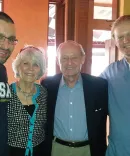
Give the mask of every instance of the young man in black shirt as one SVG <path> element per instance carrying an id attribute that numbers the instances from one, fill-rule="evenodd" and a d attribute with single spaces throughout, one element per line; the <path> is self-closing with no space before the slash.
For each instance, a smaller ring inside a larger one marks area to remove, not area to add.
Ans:
<path id="1" fill-rule="evenodd" d="M 3 64 L 5 63 L 12 53 L 14 49 L 15 45 L 17 42 L 16 38 L 14 22 L 6 13 L 2 12 L 0 12 L 0 156 L 8 156 L 7 136 L 8 132 L 7 131 L 7 104 L 11 96 L 11 95 L 8 83 L 7 84 L 8 79 L 7 78 L 6 69 L 4 65 Z"/>

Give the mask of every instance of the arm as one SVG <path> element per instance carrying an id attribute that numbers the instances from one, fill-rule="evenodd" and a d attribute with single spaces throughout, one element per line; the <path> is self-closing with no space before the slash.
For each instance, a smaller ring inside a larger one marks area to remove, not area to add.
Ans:
<path id="1" fill-rule="evenodd" d="M 98 76 L 105 79 L 107 79 L 107 69 L 106 69 Z"/>
<path id="2" fill-rule="evenodd" d="M 9 86 L 7 89 L 7 78 L 6 70 L 4 66 L 0 64 L 0 156 L 5 156 L 9 155 L 7 153 L 7 147 L 8 149 L 7 142 L 7 102 L 9 102 L 5 100 L 9 100 L 6 97 L 7 90 L 8 88 L 9 90 Z"/>
<path id="3" fill-rule="evenodd" d="M 47 99 L 46 112 L 46 117 L 47 119 L 45 129 L 45 135 L 44 150 L 44 155 L 47 156 L 51 156 L 52 141 L 51 136 L 50 130 L 52 129 L 51 126 L 50 122 L 49 118 L 50 120 L 49 114 L 50 116 L 49 109 L 50 111 L 49 107 L 48 96 L 47 94 L 47 98 L 46 101 Z M 47 87 L 47 84 L 45 80 L 41 80 L 40 83 L 42 86 L 43 87 L 47 89 L 45 90 L 49 89 Z M 47 93 L 48 95 L 48 90 Z"/>

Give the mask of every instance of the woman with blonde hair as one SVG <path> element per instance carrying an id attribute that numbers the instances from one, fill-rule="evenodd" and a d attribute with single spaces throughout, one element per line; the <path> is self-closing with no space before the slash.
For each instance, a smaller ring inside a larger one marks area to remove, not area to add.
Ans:
<path id="1" fill-rule="evenodd" d="M 8 108 L 8 141 L 10 156 L 42 156 L 46 153 L 44 153 L 45 135 L 46 124 L 47 116 L 46 118 L 47 110 L 47 92 L 45 88 L 38 84 L 34 82 L 40 79 L 40 78 L 45 72 L 46 68 L 45 63 L 45 59 L 43 53 L 40 49 L 33 46 L 28 46 L 24 48 L 23 48 L 17 56 L 12 65 L 15 76 L 15 77 L 19 80 L 14 83 L 13 82 L 10 86 L 12 97 L 9 103 Z"/>

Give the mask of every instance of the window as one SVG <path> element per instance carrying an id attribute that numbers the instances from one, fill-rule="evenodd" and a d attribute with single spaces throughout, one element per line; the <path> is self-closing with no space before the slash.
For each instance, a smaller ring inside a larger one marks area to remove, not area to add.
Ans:
<path id="1" fill-rule="evenodd" d="M 111 20 L 112 18 L 112 0 L 106 0 L 108 1 L 104 0 L 94 0 L 94 19 L 106 19 Z"/>
<path id="2" fill-rule="evenodd" d="M 97 76 L 101 74 L 99 73 L 102 73 L 106 67 L 107 66 L 108 66 L 112 59 L 113 62 L 115 59 L 114 55 L 112 54 L 108 47 L 108 41 L 111 41 L 111 26 L 112 22 L 116 19 L 117 13 L 117 9 L 116 4 L 117 6 L 117 0 L 94 0 L 94 7 L 93 22 L 95 22 L 93 29 L 93 38 L 92 55 L 92 59 L 91 74 Z M 115 49 L 113 49 L 113 53 L 115 53 Z M 113 46 L 115 46 L 114 44 Z"/>
<path id="3" fill-rule="evenodd" d="M 2 11 L 2 0 L 0 0 L 0 11 Z"/>
<path id="4" fill-rule="evenodd" d="M 56 71 L 55 72 L 56 68 L 56 48 L 55 33 L 55 21 L 56 5 L 54 4 L 49 4 L 49 22 L 48 37 L 48 47 L 47 54 L 48 58 L 47 65 L 48 69 L 47 70 L 47 75 L 50 76 L 55 75 Z"/>
<path id="5" fill-rule="evenodd" d="M 97 76 L 99 76 L 109 64 L 109 57 L 106 51 L 105 46 L 105 40 L 111 39 L 111 32 L 106 30 L 93 30 L 93 42 L 92 55 L 92 59 L 91 74 Z"/>

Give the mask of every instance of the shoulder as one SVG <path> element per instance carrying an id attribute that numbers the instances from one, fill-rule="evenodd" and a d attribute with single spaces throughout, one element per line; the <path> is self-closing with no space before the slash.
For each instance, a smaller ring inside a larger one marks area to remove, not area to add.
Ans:
<path id="1" fill-rule="evenodd" d="M 92 91 L 94 95 L 105 95 L 106 97 L 108 88 L 108 84 L 107 80 L 99 77 L 94 76 L 87 74 L 82 74 L 82 78 L 83 82 L 84 91 L 88 88 Z"/>
<path id="2" fill-rule="evenodd" d="M 7 74 L 5 66 L 2 64 L 0 64 L 0 82 L 7 82 Z"/>
<path id="3" fill-rule="evenodd" d="M 124 59 L 120 60 L 119 60 L 115 62 L 110 64 L 101 74 L 100 77 L 107 79 L 109 79 L 111 76 L 111 78 L 115 76 L 115 74 L 116 74 L 122 70 L 119 70 L 123 67 L 124 63 Z"/>
<path id="4" fill-rule="evenodd" d="M 49 81 L 63 77 L 62 76 L 61 72 L 60 74 L 57 74 L 53 76 L 48 76 L 45 78 L 40 80 L 40 82 L 45 81 Z"/>
<path id="5" fill-rule="evenodd" d="M 44 86 L 49 85 L 50 85 L 58 81 L 60 81 L 60 80 L 62 76 L 62 74 L 57 74 L 53 76 L 49 76 L 44 79 L 42 79 L 41 78 L 40 83 L 42 86 L 46 85 Z"/>
<path id="6" fill-rule="evenodd" d="M 93 76 L 88 74 L 82 73 L 81 76 L 82 74 L 82 78 L 84 82 L 85 80 L 91 82 L 89 83 L 100 84 L 107 84 L 107 80 L 104 79 L 104 78 Z"/>
<path id="7" fill-rule="evenodd" d="M 46 88 L 39 84 L 36 84 L 35 82 L 35 84 L 37 88 L 37 98 L 41 100 L 39 101 L 43 100 L 42 101 L 47 99 L 48 93 Z"/>
<path id="8" fill-rule="evenodd" d="M 35 82 L 36 87 L 40 90 L 39 91 L 43 93 L 47 93 L 47 89 L 43 86 L 39 84 L 36 84 Z"/>
<path id="9" fill-rule="evenodd" d="M 111 69 L 115 69 L 114 68 L 119 66 L 122 65 L 123 61 L 124 60 L 119 60 L 117 61 L 112 63 L 104 70 L 107 71 Z"/>
<path id="10" fill-rule="evenodd" d="M 12 91 L 16 90 L 16 82 L 12 82 L 14 83 L 9 84 L 10 90 Z"/>

